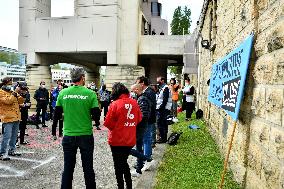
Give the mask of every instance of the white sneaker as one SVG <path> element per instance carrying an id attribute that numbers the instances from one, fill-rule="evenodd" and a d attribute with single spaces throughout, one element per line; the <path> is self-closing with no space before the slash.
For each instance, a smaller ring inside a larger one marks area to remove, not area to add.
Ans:
<path id="1" fill-rule="evenodd" d="M 149 162 L 146 161 L 146 162 L 141 170 L 144 171 L 146 171 L 150 169 L 154 166 L 155 162 L 155 160 L 153 160 Z"/>
<path id="2" fill-rule="evenodd" d="M 140 177 L 142 174 L 136 172 L 136 170 L 132 170 L 131 172 L 131 176 L 134 177 Z"/>
<path id="3" fill-rule="evenodd" d="M 174 117 L 172 121 L 175 123 L 177 123 L 179 121 L 175 116 L 175 119 Z"/>

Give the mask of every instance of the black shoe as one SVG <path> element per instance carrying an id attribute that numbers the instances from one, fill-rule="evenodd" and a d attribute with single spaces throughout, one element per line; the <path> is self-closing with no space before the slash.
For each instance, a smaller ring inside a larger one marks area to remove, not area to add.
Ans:
<path id="1" fill-rule="evenodd" d="M 10 158 L 6 156 L 5 156 L 2 154 L 0 154 L 0 160 L 5 161 L 11 160 L 10 159 Z"/>
<path id="2" fill-rule="evenodd" d="M 43 127 L 49 127 L 44 124 L 42 126 Z"/>
<path id="3" fill-rule="evenodd" d="M 102 129 L 98 126 L 96 126 L 97 131 L 98 130 L 100 130 Z"/>
<path id="4" fill-rule="evenodd" d="M 9 152 L 8 155 L 11 156 L 21 156 L 21 154 L 19 153 L 13 152 Z"/>
<path id="5" fill-rule="evenodd" d="M 36 124 L 36 129 L 40 129 L 41 128 L 37 125 Z"/>

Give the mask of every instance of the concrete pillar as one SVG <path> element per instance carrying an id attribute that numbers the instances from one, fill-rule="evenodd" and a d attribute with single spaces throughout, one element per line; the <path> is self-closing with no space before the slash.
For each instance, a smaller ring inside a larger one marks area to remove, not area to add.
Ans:
<path id="1" fill-rule="evenodd" d="M 50 66 L 48 65 L 42 65 L 28 64 L 26 68 L 26 81 L 28 85 L 30 94 L 31 96 L 31 101 L 32 105 L 31 110 L 34 111 L 35 111 L 36 102 L 33 97 L 35 92 L 39 87 L 41 81 L 45 81 L 47 89 L 50 91 L 50 88 L 52 80 Z"/>
<path id="2" fill-rule="evenodd" d="M 98 72 L 93 71 L 91 72 L 92 71 L 87 71 L 86 74 L 86 86 L 91 83 L 94 82 L 98 88 L 99 86 L 100 88 L 100 76 Z"/>
<path id="3" fill-rule="evenodd" d="M 35 42 L 36 38 L 35 33 L 36 29 L 35 24 L 36 26 L 36 18 L 43 17 L 50 17 L 51 15 L 51 0 L 43 0 L 39 1 L 31 0 L 20 0 L 19 3 L 19 39 L 19 43 L 18 47 L 20 52 L 26 54 L 32 52 L 35 47 Z"/>
<path id="4" fill-rule="evenodd" d="M 131 85 L 135 83 L 136 79 L 140 76 L 145 75 L 145 72 L 143 67 L 139 66 L 124 65 L 122 66 L 109 66 L 106 68 L 106 72 L 105 83 L 107 87 L 108 88 L 110 89 L 115 82 L 120 82 L 124 84 L 130 89 Z"/>
<path id="5" fill-rule="evenodd" d="M 150 59 L 149 67 L 147 68 L 148 72 L 146 76 L 147 76 L 152 84 L 156 83 L 156 78 L 160 76 L 167 78 L 167 60 L 156 59 L 152 59 L 151 61 Z"/>

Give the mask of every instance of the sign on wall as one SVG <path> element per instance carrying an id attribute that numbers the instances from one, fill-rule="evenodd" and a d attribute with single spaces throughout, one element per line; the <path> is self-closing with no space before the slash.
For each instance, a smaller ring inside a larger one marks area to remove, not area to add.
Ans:
<path id="1" fill-rule="evenodd" d="M 235 49 L 231 52 L 225 57 L 220 60 L 215 64 L 212 67 L 210 82 L 210 87 L 209 91 L 208 100 L 212 103 L 222 108 L 235 120 L 237 120 L 239 112 L 245 84 L 247 71 L 248 68 L 253 39 L 253 35 L 252 34 L 246 39 Z"/>

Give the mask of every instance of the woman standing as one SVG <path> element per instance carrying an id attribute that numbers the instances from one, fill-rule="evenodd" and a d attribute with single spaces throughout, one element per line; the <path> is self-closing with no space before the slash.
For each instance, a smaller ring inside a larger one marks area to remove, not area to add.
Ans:
<path id="1" fill-rule="evenodd" d="M 190 80 L 191 79 L 187 78 L 185 80 L 185 86 L 183 90 L 184 97 L 183 98 L 183 102 L 184 100 L 183 104 L 185 105 L 186 115 L 186 119 L 184 120 L 189 121 L 191 118 L 191 116 L 193 112 L 195 109 L 195 101 L 194 96 L 195 90 L 193 86 L 191 85 L 190 84 Z"/>
<path id="2" fill-rule="evenodd" d="M 19 124 L 21 119 L 21 115 L 20 111 L 19 106 L 24 103 L 24 98 L 19 95 L 20 91 L 20 87 L 16 87 L 15 91 L 12 91 L 12 78 L 8 77 L 4 78 L 0 84 L 0 118 L 3 124 L 4 129 L 4 133 L 1 145 L 0 155 L 0 159 L 5 161 L 6 160 L 10 160 L 10 158 L 5 156 L 7 148 L 8 143 L 9 141 L 9 146 L 8 155 L 13 156 L 18 156 L 22 154 L 20 154 L 15 152 L 16 148 L 16 141 L 19 129 Z"/>
<path id="3" fill-rule="evenodd" d="M 127 189 L 132 189 L 132 182 L 130 170 L 127 160 L 131 150 L 136 144 L 136 127 L 138 123 L 142 120 L 142 114 L 136 100 L 129 98 L 129 91 L 123 84 L 119 83 L 115 83 L 112 88 L 112 92 L 111 97 L 113 101 L 110 105 L 109 110 L 106 117 L 104 125 L 109 129 L 108 138 L 108 142 L 111 148 L 114 163 L 115 173 L 116 176 L 118 189 L 124 189 L 124 181 L 125 179 Z"/>

